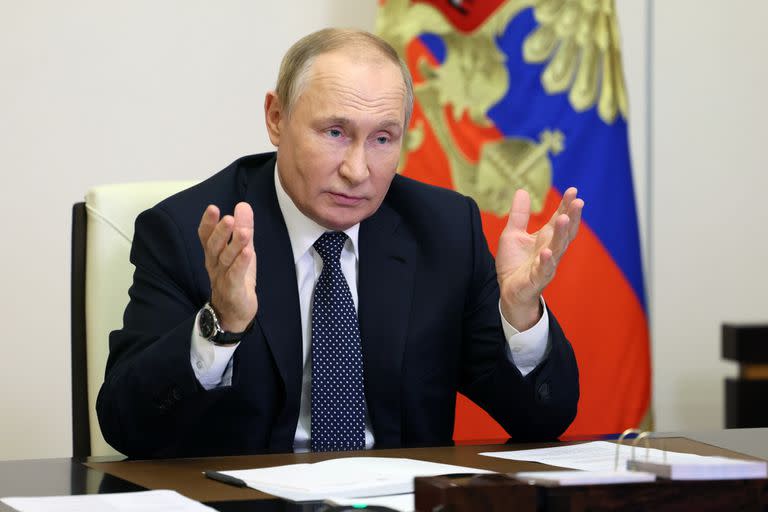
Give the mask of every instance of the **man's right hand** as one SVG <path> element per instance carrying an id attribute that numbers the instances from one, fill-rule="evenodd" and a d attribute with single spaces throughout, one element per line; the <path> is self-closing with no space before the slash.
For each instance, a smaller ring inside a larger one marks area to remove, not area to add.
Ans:
<path id="1" fill-rule="evenodd" d="M 209 276 L 211 288 L 211 304 L 216 312 L 221 328 L 226 332 L 244 332 L 255 316 L 258 308 L 256 289 L 256 257 L 253 241 L 254 226 L 252 208 L 248 203 L 240 202 L 235 207 L 234 217 L 229 214 L 220 219 L 220 210 L 214 205 L 209 205 L 203 215 L 198 229 L 198 233 L 205 255 L 205 266 Z"/>

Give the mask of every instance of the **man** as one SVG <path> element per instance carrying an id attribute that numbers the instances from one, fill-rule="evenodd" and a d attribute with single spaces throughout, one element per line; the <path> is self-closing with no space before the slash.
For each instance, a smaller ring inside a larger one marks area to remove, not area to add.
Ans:
<path id="1" fill-rule="evenodd" d="M 290 48 L 281 65 L 276 91 L 267 93 L 264 107 L 268 134 L 278 153 L 244 157 L 205 181 L 158 204 L 138 217 L 131 256 L 136 269 L 122 329 L 112 333 L 106 376 L 96 405 L 106 441 L 125 454 L 142 457 L 240 454 L 267 451 L 362 449 L 451 443 L 456 390 L 466 394 L 493 415 L 515 439 L 555 438 L 565 430 L 575 415 L 579 380 L 573 352 L 553 316 L 543 305 L 541 294 L 578 227 L 583 203 L 570 188 L 549 224 L 535 235 L 525 233 L 531 206 L 526 192 L 517 191 L 495 264 L 483 236 L 478 209 L 473 201 L 454 192 L 427 186 L 395 174 L 413 101 L 412 84 L 406 67 L 387 43 L 366 32 L 328 29 L 307 36 Z"/>

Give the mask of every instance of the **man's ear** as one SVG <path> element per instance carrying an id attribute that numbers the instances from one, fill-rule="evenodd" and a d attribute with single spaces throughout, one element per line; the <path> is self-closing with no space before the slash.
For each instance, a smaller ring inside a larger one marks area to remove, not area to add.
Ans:
<path id="1" fill-rule="evenodd" d="M 284 116 L 284 113 L 279 99 L 275 91 L 269 91 L 266 95 L 264 103 L 265 121 L 268 134 L 271 142 L 275 147 L 279 147 L 281 130 L 281 122 Z"/>

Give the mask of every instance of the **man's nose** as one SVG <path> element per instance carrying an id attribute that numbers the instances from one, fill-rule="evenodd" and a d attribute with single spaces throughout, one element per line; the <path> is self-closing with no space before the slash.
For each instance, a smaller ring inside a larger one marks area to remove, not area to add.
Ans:
<path id="1" fill-rule="evenodd" d="M 365 150 L 364 144 L 353 144 L 348 147 L 340 168 L 340 173 L 350 184 L 355 185 L 364 181 L 368 178 L 369 172 L 367 162 L 367 156 Z"/>

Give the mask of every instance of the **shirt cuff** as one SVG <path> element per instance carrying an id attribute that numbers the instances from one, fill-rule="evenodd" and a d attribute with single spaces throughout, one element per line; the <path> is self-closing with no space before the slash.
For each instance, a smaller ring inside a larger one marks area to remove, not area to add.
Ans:
<path id="1" fill-rule="evenodd" d="M 499 300 L 499 312 L 505 337 L 507 341 L 507 355 L 509 359 L 519 370 L 524 377 L 544 360 L 548 352 L 549 322 L 548 312 L 542 295 L 541 302 L 543 313 L 538 322 L 530 329 L 520 332 L 515 327 L 508 323 L 501 312 L 501 304 Z"/>
<path id="2" fill-rule="evenodd" d="M 198 381 L 204 389 L 209 390 L 222 386 L 231 386 L 232 374 L 232 359 L 239 342 L 230 346 L 218 346 L 201 336 L 197 327 L 200 313 L 198 311 L 191 336 L 190 358 L 193 371 Z"/>

